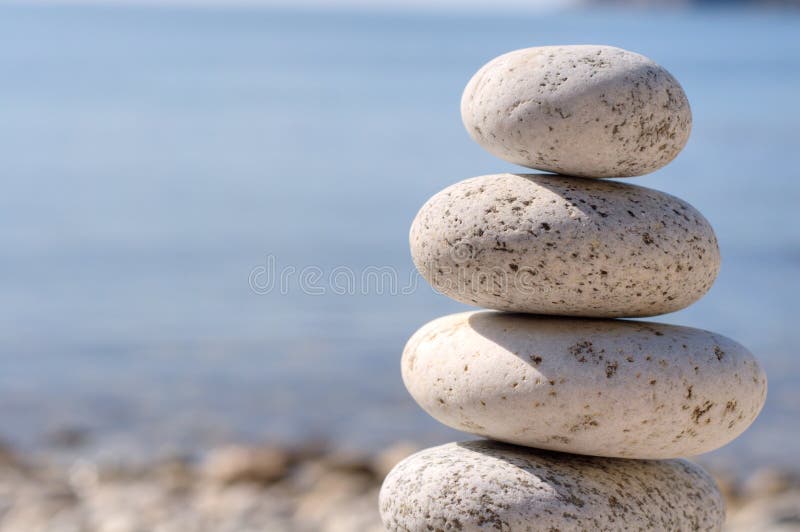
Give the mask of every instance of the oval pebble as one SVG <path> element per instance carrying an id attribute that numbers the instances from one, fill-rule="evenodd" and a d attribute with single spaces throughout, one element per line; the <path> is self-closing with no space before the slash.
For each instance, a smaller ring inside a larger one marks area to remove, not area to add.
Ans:
<path id="1" fill-rule="evenodd" d="M 646 459 L 691 456 L 717 449 L 736 438 L 753 422 L 765 402 L 767 386 L 765 374 L 747 348 L 721 335 L 699 329 L 648 322 L 540 317 L 487 311 L 455 314 L 432 321 L 415 333 L 406 345 L 401 361 L 404 384 L 417 403 L 439 422 L 456 429 L 510 443 L 577 454 Z"/>
<path id="2" fill-rule="evenodd" d="M 646 174 L 666 165 L 677 156 L 687 142 L 691 128 L 691 112 L 684 90 L 671 74 L 647 57 L 611 46 L 577 45 L 536 47 L 514 51 L 495 58 L 481 68 L 467 84 L 461 102 L 462 120 L 471 137 L 494 156 L 522 166 L 569 175 L 589 177 L 626 177 Z"/>
<path id="3" fill-rule="evenodd" d="M 419 452 L 398 464 L 385 479 L 380 494 L 380 512 L 385 527 L 391 531 L 451 530 L 467 531 L 488 530 L 520 531 L 587 530 L 721 530 L 724 519 L 724 502 L 714 480 L 698 466 L 684 460 L 644 461 L 576 456 L 524 448 L 488 441 L 472 441 L 444 445 Z"/>
<path id="4" fill-rule="evenodd" d="M 434 195 L 419 211 L 410 230 L 411 257 L 422 275 L 440 292 L 460 302 L 498 310 L 557 315 L 597 317 L 643 317 L 672 312 L 692 304 L 707 292 L 718 274 L 720 258 L 717 240 L 709 222 L 688 203 L 666 193 L 625 183 L 533 174 L 501 174 L 476 177 L 455 184 Z"/>

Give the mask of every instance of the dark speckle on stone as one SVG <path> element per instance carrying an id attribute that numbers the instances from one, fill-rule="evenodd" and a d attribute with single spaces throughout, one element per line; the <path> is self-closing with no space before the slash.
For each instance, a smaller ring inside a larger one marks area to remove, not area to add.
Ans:
<path id="1" fill-rule="evenodd" d="M 716 358 L 720 361 L 724 358 L 725 354 L 721 347 L 717 345 L 718 346 L 714 346 L 714 351 Z"/>

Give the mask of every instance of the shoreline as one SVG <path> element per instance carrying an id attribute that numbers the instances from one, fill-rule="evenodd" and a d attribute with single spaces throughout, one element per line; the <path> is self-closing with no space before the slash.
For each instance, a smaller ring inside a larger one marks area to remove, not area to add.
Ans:
<path id="1" fill-rule="evenodd" d="M 313 441 L 298 445 L 230 445 L 210 448 L 199 457 L 171 456 L 135 464 L 98 463 L 79 457 L 67 462 L 51 453 L 29 454 L 0 445 L 0 531 L 58 530 L 132 532 L 142 530 L 177 531 L 262 530 L 383 531 L 378 514 L 377 498 L 382 479 L 397 462 L 422 448 L 413 442 L 398 442 L 376 453 L 346 451 Z M 800 471 L 789 471 L 763 466 L 746 474 L 709 468 L 727 501 L 727 530 L 800 530 Z"/>

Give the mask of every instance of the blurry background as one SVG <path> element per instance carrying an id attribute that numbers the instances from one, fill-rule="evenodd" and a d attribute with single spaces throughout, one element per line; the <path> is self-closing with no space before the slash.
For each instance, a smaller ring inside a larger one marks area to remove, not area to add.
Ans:
<path id="1" fill-rule="evenodd" d="M 302 10 L 252 2 L 227 8 L 223 2 L 124 5 L 0 4 L 0 440 L 27 453 L 134 462 L 171 453 L 196 453 L 226 442 L 329 440 L 339 447 L 373 451 L 401 438 L 426 445 L 464 437 L 437 424 L 416 406 L 400 382 L 399 359 L 405 341 L 423 322 L 466 308 L 436 293 L 414 274 L 406 239 L 411 220 L 428 196 L 456 181 L 480 174 L 520 170 L 489 155 L 469 139 L 460 122 L 459 95 L 471 75 L 490 58 L 513 49 L 544 44 L 605 43 L 641 52 L 668 68 L 684 86 L 693 108 L 694 128 L 688 146 L 672 164 L 652 175 L 629 180 L 685 198 L 707 216 L 717 231 L 723 256 L 721 275 L 708 295 L 690 308 L 655 320 L 715 330 L 742 342 L 762 360 L 771 384 L 766 408 L 751 428 L 734 443 L 703 458 L 703 462 L 749 470 L 764 465 L 796 465 L 800 457 L 800 359 L 795 351 L 800 298 L 799 168 L 797 164 L 800 80 L 800 11 L 752 4 L 698 5 L 654 9 L 477 1 L 433 4 L 303 3 Z M 394 294 L 361 285 L 362 272 L 369 266 L 394 269 L 401 289 L 414 281 L 417 288 Z M 286 289 L 262 289 L 271 260 L 276 270 L 295 268 Z M 352 293 L 335 293 L 329 275 L 352 270 L 358 283 Z M 319 268 L 321 295 L 304 290 L 298 272 L 307 266 Z"/>

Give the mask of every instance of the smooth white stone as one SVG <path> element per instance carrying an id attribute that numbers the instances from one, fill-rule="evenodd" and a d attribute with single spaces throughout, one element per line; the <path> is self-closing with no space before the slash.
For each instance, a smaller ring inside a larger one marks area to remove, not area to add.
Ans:
<path id="1" fill-rule="evenodd" d="M 684 90 L 671 74 L 651 60 L 641 55 L 611 46 L 576 45 L 536 47 L 514 51 L 493 59 L 478 71 L 465 88 L 461 103 L 462 120 L 471 137 L 494 156 L 523 166 L 569 175 L 589 177 L 623 177 L 641 175 L 654 171 L 672 161 L 687 142 L 691 128 L 691 112 Z"/>
<path id="2" fill-rule="evenodd" d="M 423 326 L 407 343 L 401 362 L 404 384 L 417 403 L 439 422 L 459 430 L 515 444 L 579 454 L 631 458 L 668 458 L 691 456 L 717 449 L 736 438 L 752 423 L 766 401 L 767 378 L 752 354 L 739 344 L 723 336 L 703 330 L 649 322 L 554 318 L 492 312 L 469 312 L 442 317 Z"/>
<path id="3" fill-rule="evenodd" d="M 707 293 L 718 273 L 720 258 L 716 236 L 708 221 L 693 207 L 681 199 L 659 191 L 625 183 L 544 175 L 499 174 L 476 177 L 455 184 L 434 195 L 419 211 L 410 230 L 411 257 L 422 275 L 440 292 L 458 301 L 491 309 L 543 314 L 597 317 L 641 317 L 673 312 L 689 305 Z"/>

